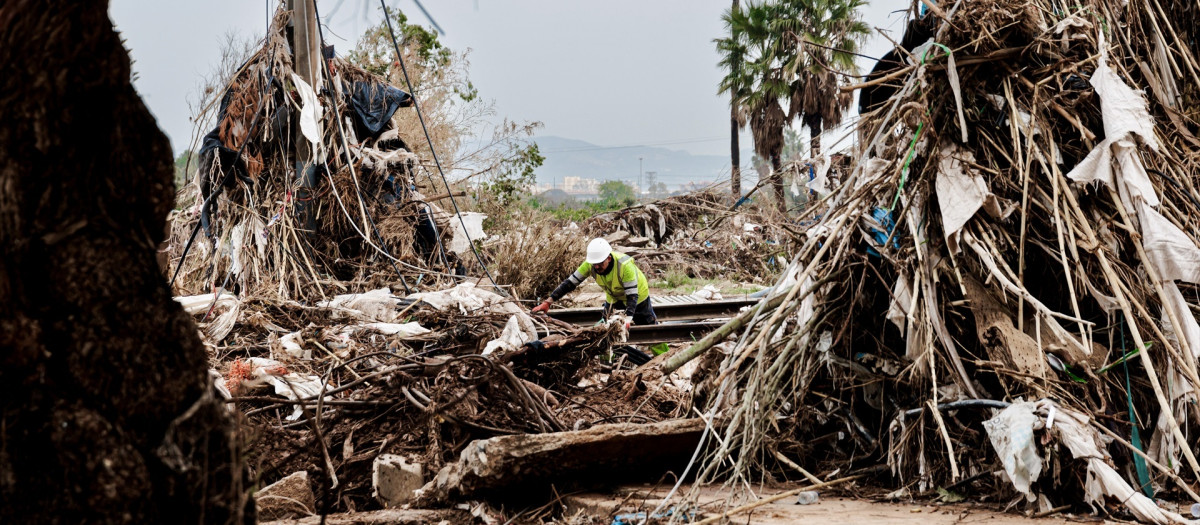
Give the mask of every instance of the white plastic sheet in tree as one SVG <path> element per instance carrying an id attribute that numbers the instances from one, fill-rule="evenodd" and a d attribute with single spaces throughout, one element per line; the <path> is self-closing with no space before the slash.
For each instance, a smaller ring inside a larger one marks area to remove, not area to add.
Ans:
<path id="1" fill-rule="evenodd" d="M 320 161 L 323 157 L 322 133 L 320 127 L 320 122 L 322 118 L 323 109 L 312 87 L 301 77 L 292 72 L 292 79 L 302 103 L 299 115 L 301 132 L 310 143 L 316 159 Z"/>
<path id="2" fill-rule="evenodd" d="M 1009 479 L 1015 488 L 1026 496 L 1027 501 L 1035 501 L 1036 497 L 1031 486 L 1039 477 L 1043 469 L 1041 458 L 1038 452 L 1034 435 L 1035 430 L 1041 428 L 1041 423 L 1034 414 L 1035 404 L 1028 402 L 1017 402 L 1002 410 L 999 414 L 983 423 L 995 451 L 999 457 Z"/>
<path id="3" fill-rule="evenodd" d="M 487 218 L 486 214 L 474 212 L 462 212 L 461 221 L 456 217 L 451 217 L 450 225 L 453 235 L 448 247 L 454 253 L 461 255 L 471 251 L 471 242 L 484 240 L 487 236 L 482 227 L 483 221 Z"/>
<path id="4" fill-rule="evenodd" d="M 1106 447 L 1110 440 L 1090 427 L 1090 419 L 1086 415 L 1058 405 L 1049 399 L 1036 402 L 1038 419 L 1048 417 L 1052 410 L 1056 413 L 1053 431 L 1061 442 L 1066 445 L 1074 458 L 1087 461 L 1087 477 L 1085 483 L 1085 503 L 1102 506 L 1107 499 L 1122 502 L 1139 521 L 1161 525 L 1178 524 L 1194 524 L 1199 522 L 1186 519 L 1179 514 L 1161 509 L 1154 501 L 1132 487 L 1111 465 L 1111 460 Z"/>
<path id="5" fill-rule="evenodd" d="M 1044 431 L 1065 445 L 1073 457 L 1087 463 L 1084 500 L 1088 504 L 1101 507 L 1110 501 L 1121 502 L 1139 521 L 1161 525 L 1200 523 L 1186 519 L 1179 514 L 1161 509 L 1155 502 L 1135 489 L 1112 467 L 1107 445 L 1111 440 L 1090 427 L 1090 418 L 1084 414 L 1061 406 L 1052 400 L 1045 399 L 1035 402 L 1017 402 L 983 423 L 995 450 L 1000 457 L 1007 473 L 1015 488 L 1025 494 L 1030 502 L 1037 498 L 1030 484 L 1037 480 L 1042 470 L 1035 431 Z"/>
<path id="6" fill-rule="evenodd" d="M 810 190 L 815 192 L 818 197 L 823 197 L 830 192 L 829 186 L 830 184 L 828 175 L 831 165 L 830 157 L 822 156 L 813 161 L 814 165 L 814 178 L 806 183 L 806 187 Z"/>
<path id="7" fill-rule="evenodd" d="M 946 144 L 941 148 L 939 166 L 935 184 L 943 226 L 943 230 L 950 253 L 956 255 L 960 250 L 959 242 L 961 230 L 979 210 L 983 209 L 994 218 L 1003 219 L 1012 213 L 1014 206 L 1000 199 L 990 192 L 986 180 L 969 164 L 975 162 L 974 154 L 955 144 Z"/>
<path id="8" fill-rule="evenodd" d="M 1148 265 L 1154 268 L 1161 280 L 1166 300 L 1163 306 L 1170 314 L 1163 317 L 1179 320 L 1181 334 L 1175 334 L 1186 354 L 1200 357 L 1200 327 L 1174 281 L 1179 280 L 1200 284 L 1200 249 L 1192 239 L 1157 210 L 1160 202 L 1147 172 L 1138 154 L 1138 139 L 1151 150 L 1158 151 L 1159 144 L 1154 133 L 1154 121 L 1148 111 L 1144 96 L 1126 84 L 1120 76 L 1108 66 L 1104 38 L 1100 32 L 1101 56 L 1091 82 L 1100 99 L 1106 139 L 1067 175 L 1078 183 L 1103 183 L 1115 189 L 1123 206 L 1136 220 L 1135 227 L 1139 230 Z M 1182 447 L 1190 445 L 1178 441 L 1169 428 L 1168 412 L 1162 411 L 1150 447 L 1151 456 L 1166 464 L 1178 465 Z M 1189 388 L 1170 388 L 1168 394 L 1176 419 L 1185 419 L 1187 415 L 1186 402 L 1195 399 L 1195 393 Z M 1168 364 L 1169 385 L 1187 385 L 1180 371 Z M 1173 323 L 1169 322 L 1164 325 L 1174 331 Z"/>

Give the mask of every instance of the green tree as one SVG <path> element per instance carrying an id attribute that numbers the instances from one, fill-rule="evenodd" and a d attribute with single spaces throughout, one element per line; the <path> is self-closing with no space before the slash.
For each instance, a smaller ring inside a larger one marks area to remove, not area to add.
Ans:
<path id="1" fill-rule="evenodd" d="M 756 154 L 763 159 L 768 159 L 773 167 L 772 183 L 776 200 L 780 210 L 784 210 L 784 191 L 781 170 L 782 166 L 781 157 L 783 141 L 783 128 L 788 124 L 781 102 L 789 95 L 788 84 L 784 79 L 781 63 L 777 60 L 779 37 L 772 32 L 772 25 L 782 10 L 778 3 L 751 2 L 744 8 L 731 8 L 724 17 L 726 25 L 729 29 L 729 48 L 735 44 L 741 50 L 742 78 L 736 102 L 751 130 Z"/>
<path id="2" fill-rule="evenodd" d="M 785 207 L 782 174 L 782 155 L 785 142 L 784 131 L 797 116 L 809 127 L 813 155 L 819 155 L 819 136 L 823 127 L 838 125 L 851 98 L 840 92 L 837 74 L 842 70 L 854 71 L 853 54 L 870 29 L 859 19 L 858 10 L 867 0 L 779 0 L 749 3 L 744 9 L 735 5 L 723 17 L 730 36 L 717 42 L 727 74 L 721 85 L 722 92 L 730 93 L 736 106 L 740 107 L 751 130 L 757 155 L 770 160 L 775 197 L 781 210 Z M 739 62 L 743 75 L 735 75 L 729 70 Z"/>
<path id="3" fill-rule="evenodd" d="M 839 125 L 846 110 L 852 102 L 852 94 L 840 90 L 839 73 L 855 74 L 859 71 L 854 61 L 855 54 L 871 31 L 869 26 L 861 20 L 859 9 L 867 4 L 867 0 L 793 0 L 782 2 L 783 12 L 773 25 L 773 31 L 780 35 L 780 57 L 785 76 L 789 81 L 790 97 L 788 119 L 798 118 L 809 129 L 812 158 L 821 155 L 820 135 L 823 129 Z"/>
<path id="4" fill-rule="evenodd" d="M 428 159 L 436 152 L 445 174 L 460 176 L 451 184 L 472 184 L 481 191 L 476 196 L 496 205 L 504 206 L 526 195 L 534 181 L 533 172 L 545 159 L 530 139 L 541 123 L 498 119 L 494 101 L 482 98 L 469 78 L 467 52 L 454 52 L 439 41 L 437 33 L 412 22 L 399 10 L 388 9 L 387 14 L 396 33 L 404 63 L 424 117 L 423 125 L 413 109 L 398 111 L 393 117 L 394 124 L 405 144 L 420 157 Z M 396 58 L 390 30 L 384 21 L 366 30 L 348 56 L 348 60 L 373 73 L 383 76 L 387 82 L 403 89 L 408 89 Z M 428 128 L 428 143 L 423 131 Z"/>
<path id="5" fill-rule="evenodd" d="M 611 206 L 630 206 L 636 203 L 636 195 L 634 190 L 631 186 L 620 181 L 610 180 L 599 185 L 599 198 L 603 204 Z"/>
<path id="6" fill-rule="evenodd" d="M 396 29 L 398 42 L 405 56 L 406 66 L 436 71 L 450 66 L 454 57 L 452 52 L 438 41 L 437 33 L 418 25 L 409 23 L 407 17 L 402 11 L 389 9 L 387 14 L 392 18 L 392 26 Z M 361 36 L 356 48 L 349 52 L 348 59 L 374 74 L 387 77 L 391 67 L 395 61 L 395 53 L 388 26 L 384 21 L 378 25 L 369 29 Z M 414 88 L 419 89 L 419 85 L 414 80 Z"/>
<path id="7" fill-rule="evenodd" d="M 808 151 L 805 151 L 809 146 L 802 137 L 800 132 L 790 127 L 784 129 L 784 139 L 782 151 L 782 159 L 786 162 L 801 160 Z"/>
<path id="8" fill-rule="evenodd" d="M 492 194 L 503 207 L 519 200 L 530 193 L 530 188 L 536 183 L 535 169 L 542 165 L 545 158 L 540 152 L 536 143 L 531 143 L 524 147 L 520 147 L 515 143 L 511 145 L 512 150 L 511 155 L 501 161 L 501 165 L 491 179 L 481 185 L 483 190 Z"/>

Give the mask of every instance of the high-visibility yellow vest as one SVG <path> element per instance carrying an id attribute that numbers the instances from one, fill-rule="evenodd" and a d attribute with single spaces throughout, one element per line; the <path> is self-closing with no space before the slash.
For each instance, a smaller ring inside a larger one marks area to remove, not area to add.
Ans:
<path id="1" fill-rule="evenodd" d="M 616 266 L 606 274 L 601 274 L 593 270 L 593 265 L 585 261 L 579 267 L 569 278 L 573 285 L 577 286 L 590 276 L 595 278 L 596 282 L 606 294 L 607 303 L 625 302 L 627 295 L 633 295 L 635 289 L 638 297 L 637 302 L 641 303 L 648 298 L 648 283 L 643 273 L 635 264 L 632 257 L 618 252 L 614 251 L 610 253 Z"/>

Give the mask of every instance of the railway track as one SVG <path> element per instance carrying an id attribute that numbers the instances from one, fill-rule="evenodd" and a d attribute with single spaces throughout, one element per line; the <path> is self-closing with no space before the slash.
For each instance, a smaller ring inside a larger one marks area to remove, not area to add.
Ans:
<path id="1" fill-rule="evenodd" d="M 631 327 L 628 342 L 632 344 L 653 344 L 665 342 L 682 342 L 698 340 L 723 324 L 724 320 L 737 314 L 742 308 L 756 304 L 759 299 L 741 299 L 709 301 L 689 296 L 657 296 L 652 299 L 654 309 L 659 321 L 657 325 Z M 552 310 L 548 312 L 550 316 L 565 322 L 586 326 L 592 325 L 602 320 L 602 308 L 579 308 Z"/>

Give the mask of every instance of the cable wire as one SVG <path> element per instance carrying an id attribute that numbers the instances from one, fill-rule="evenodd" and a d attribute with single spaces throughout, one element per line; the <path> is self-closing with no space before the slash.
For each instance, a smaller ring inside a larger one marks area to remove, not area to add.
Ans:
<path id="1" fill-rule="evenodd" d="M 322 49 L 321 68 L 325 73 L 326 88 L 329 92 L 337 129 L 342 140 L 344 159 L 355 181 L 355 187 L 360 206 L 372 229 L 379 240 L 379 244 L 383 252 L 399 279 L 407 295 L 412 293 L 404 276 L 396 265 L 385 240 L 381 234 L 366 203 L 358 183 L 357 175 L 354 171 L 348 143 L 342 121 L 338 101 L 335 97 L 338 92 L 333 82 L 332 73 L 328 68 L 328 63 L 324 57 L 324 51 L 325 41 L 321 27 L 319 10 L 315 1 L 313 2 L 314 16 L 317 20 L 318 35 Z M 329 171 L 328 162 L 323 162 L 326 171 Z M 336 193 L 335 188 L 330 189 Z"/>
<path id="2" fill-rule="evenodd" d="M 423 13 L 439 34 L 445 35 L 445 32 L 440 26 L 433 18 L 419 0 L 413 0 L 416 5 L 422 13 Z"/>
<path id="3" fill-rule="evenodd" d="M 417 94 L 413 88 L 402 56 L 386 4 L 384 0 L 380 0 L 380 4 L 383 9 L 386 23 L 396 56 L 401 68 L 404 79 L 413 100 L 413 104 L 436 166 L 451 201 L 468 242 L 477 261 L 483 269 L 493 287 L 502 295 L 507 297 L 509 294 L 498 285 L 491 274 L 469 234 L 463 217 L 441 165 L 425 122 L 419 104 Z"/>

